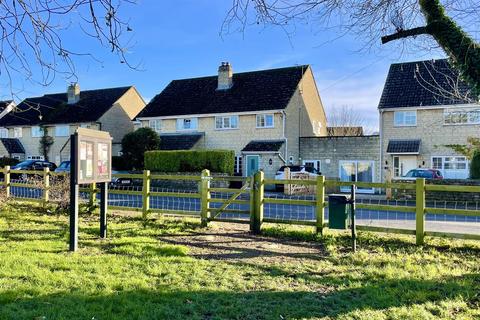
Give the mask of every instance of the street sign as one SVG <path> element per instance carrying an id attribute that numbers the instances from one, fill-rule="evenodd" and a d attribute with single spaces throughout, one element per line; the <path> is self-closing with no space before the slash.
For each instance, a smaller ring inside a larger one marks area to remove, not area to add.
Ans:
<path id="1" fill-rule="evenodd" d="M 70 157 L 70 243 L 70 251 L 76 251 L 78 248 L 78 229 L 79 185 L 97 183 L 100 187 L 100 237 L 105 239 L 107 230 L 107 210 L 108 184 L 111 180 L 112 139 L 108 132 L 101 131 L 83 128 L 78 128 L 75 134 L 71 135 L 70 144 L 71 144 Z"/>

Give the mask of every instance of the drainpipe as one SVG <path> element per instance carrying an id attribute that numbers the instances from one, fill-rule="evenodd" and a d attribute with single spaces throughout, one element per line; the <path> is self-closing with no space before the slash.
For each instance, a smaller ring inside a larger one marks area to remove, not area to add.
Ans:
<path id="1" fill-rule="evenodd" d="M 288 159 L 288 140 L 286 136 L 286 118 L 287 116 L 285 110 L 282 110 L 283 118 L 282 116 L 283 128 L 283 138 L 285 141 L 285 156 L 283 160 L 281 156 L 281 158 L 284 163 L 284 164 L 288 164 L 287 163 L 286 159 Z"/>
<path id="2" fill-rule="evenodd" d="M 383 116 L 383 110 L 381 109 L 379 109 L 379 130 L 380 150 L 380 182 L 383 182 L 384 162 L 383 155 L 383 120 L 382 122 Z"/>

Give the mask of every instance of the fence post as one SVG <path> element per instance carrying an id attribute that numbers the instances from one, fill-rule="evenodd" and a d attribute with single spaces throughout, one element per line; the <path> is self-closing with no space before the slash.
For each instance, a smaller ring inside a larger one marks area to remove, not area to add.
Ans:
<path id="1" fill-rule="evenodd" d="M 261 227 L 263 222 L 264 206 L 264 171 L 258 171 L 254 176 L 254 205 L 253 220 L 251 224 L 251 231 L 255 234 L 259 234 L 261 231 Z"/>
<path id="2" fill-rule="evenodd" d="M 43 186 L 44 184 L 43 191 L 43 205 L 45 205 L 49 202 L 49 198 L 50 180 L 50 170 L 47 166 L 45 169 L 44 167 L 43 178 Z"/>
<path id="3" fill-rule="evenodd" d="M 10 189 L 11 191 L 10 182 L 10 166 L 5 166 L 4 169 L 4 176 L 5 194 L 8 199 L 10 196 Z"/>
<path id="4" fill-rule="evenodd" d="M 325 176 L 317 176 L 316 191 L 316 233 L 319 233 L 323 235 L 324 217 L 325 207 L 324 209 L 325 187 Z"/>
<path id="5" fill-rule="evenodd" d="M 96 183 L 94 182 L 91 184 L 90 185 L 89 202 L 89 206 L 92 207 L 95 205 L 96 201 Z"/>
<path id="6" fill-rule="evenodd" d="M 201 197 L 200 199 L 201 211 L 201 227 L 208 227 L 209 217 L 210 219 L 209 202 L 211 195 L 209 190 L 210 188 L 210 171 L 207 169 L 205 169 L 201 172 L 201 176 L 199 192 Z"/>
<path id="7" fill-rule="evenodd" d="M 148 170 L 144 170 L 143 177 L 142 199 L 143 200 L 142 207 L 142 218 L 145 219 L 147 218 L 150 208 L 150 171 Z"/>
<path id="8" fill-rule="evenodd" d="M 417 245 L 421 245 L 424 243 L 425 225 L 425 178 L 418 178 L 416 181 L 416 241 Z"/>

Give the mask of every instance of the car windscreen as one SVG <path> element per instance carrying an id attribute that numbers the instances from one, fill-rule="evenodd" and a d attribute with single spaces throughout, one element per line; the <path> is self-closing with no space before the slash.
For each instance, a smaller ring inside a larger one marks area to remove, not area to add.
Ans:
<path id="1" fill-rule="evenodd" d="M 17 164 L 16 167 L 23 167 L 31 165 L 34 161 L 32 160 L 26 160 L 28 161 L 24 161 Z"/>

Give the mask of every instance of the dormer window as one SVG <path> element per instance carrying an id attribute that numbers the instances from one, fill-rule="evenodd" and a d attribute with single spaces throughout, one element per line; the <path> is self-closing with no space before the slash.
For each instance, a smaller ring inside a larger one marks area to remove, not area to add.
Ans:
<path id="1" fill-rule="evenodd" d="M 8 129 L 6 128 L 0 128 L 0 138 L 8 138 Z"/>

